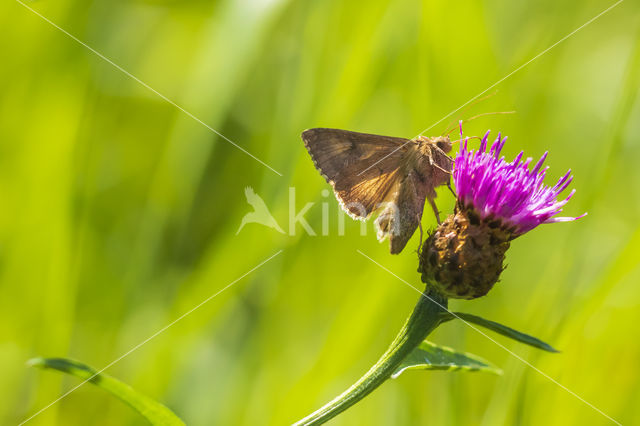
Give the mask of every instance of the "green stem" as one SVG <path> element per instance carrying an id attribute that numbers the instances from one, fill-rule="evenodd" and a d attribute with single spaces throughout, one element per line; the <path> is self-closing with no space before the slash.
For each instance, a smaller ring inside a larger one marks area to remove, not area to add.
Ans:
<path id="1" fill-rule="evenodd" d="M 416 348 L 442 321 L 441 313 L 446 311 L 447 299 L 434 291 L 427 290 L 420 298 L 411 315 L 407 320 L 395 339 L 387 350 L 373 367 L 348 389 L 318 410 L 294 424 L 297 425 L 317 425 L 326 422 L 362 399 L 388 379 L 408 354 Z"/>

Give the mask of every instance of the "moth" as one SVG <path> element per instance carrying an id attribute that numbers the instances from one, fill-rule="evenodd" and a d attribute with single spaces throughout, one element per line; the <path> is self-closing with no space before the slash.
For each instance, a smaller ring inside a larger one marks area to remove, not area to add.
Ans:
<path id="1" fill-rule="evenodd" d="M 439 212 L 435 203 L 436 187 L 445 184 L 451 189 L 450 178 L 454 160 L 448 155 L 453 146 L 449 136 L 429 137 L 420 136 L 414 139 L 384 136 L 327 128 L 313 128 L 304 131 L 301 136 L 316 167 L 331 186 L 343 210 L 353 218 L 359 220 L 367 220 L 375 211 L 381 211 L 375 222 L 378 240 L 383 241 L 388 235 L 390 251 L 394 255 L 401 252 L 418 227 L 422 235 L 421 221 L 425 200 L 429 202 L 440 224 Z"/>

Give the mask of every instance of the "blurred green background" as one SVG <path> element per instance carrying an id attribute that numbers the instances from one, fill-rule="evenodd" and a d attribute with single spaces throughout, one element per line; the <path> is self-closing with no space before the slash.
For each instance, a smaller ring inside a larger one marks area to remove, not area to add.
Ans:
<path id="1" fill-rule="evenodd" d="M 339 210 L 298 136 L 304 128 L 326 126 L 411 138 L 612 4 L 601 0 L 555 2 L 371 0 L 367 2 L 254 0 L 205 1 L 41 0 L 27 4 L 276 169 L 277 175 L 13 0 L 0 4 L 0 346 L 0 423 L 16 425 L 79 383 L 77 379 L 24 366 L 33 356 L 67 356 L 101 369 L 278 251 L 282 253 L 108 369 L 111 374 L 168 405 L 189 424 L 288 424 L 311 412 L 358 379 L 386 348 L 417 300 L 417 293 L 355 251 L 360 250 L 418 287 L 416 235 L 400 256 L 389 256 L 387 245 L 377 243 L 371 222 L 366 236 L 359 235 L 359 224 L 347 218 L 345 236 L 337 235 Z M 450 121 L 482 112 L 516 110 L 516 115 L 483 117 L 465 126 L 466 134 L 481 134 L 488 128 L 511 136 L 503 153 L 512 158 L 522 149 L 534 158 L 549 150 L 550 182 L 572 167 L 577 191 L 565 214 L 590 214 L 578 222 L 542 226 L 512 244 L 503 278 L 489 296 L 475 301 L 452 301 L 451 308 L 478 314 L 540 337 L 563 351 L 559 354 L 546 354 L 492 334 L 493 338 L 617 420 L 628 425 L 640 418 L 640 285 L 640 95 L 640 5 L 628 0 L 499 85 L 497 95 L 436 125 L 428 134 L 442 134 Z M 332 424 L 532 425 L 611 424 L 606 418 L 463 323 L 451 322 L 438 329 L 431 340 L 480 355 L 504 369 L 504 375 L 413 371 L 387 383 Z M 103 391 L 86 384 L 29 421 L 34 425 L 143 425 L 143 419 Z M 235 235 L 243 215 L 252 210 L 243 196 L 246 185 L 254 188 L 286 231 L 289 217 L 289 187 L 296 187 L 296 211 L 314 201 L 305 216 L 317 233 L 321 233 L 323 203 L 328 203 L 329 236 L 309 236 L 299 224 L 293 237 L 253 223 Z M 445 188 L 437 199 L 442 211 L 451 211 L 454 200 Z M 435 224 L 427 206 L 423 227 Z"/>

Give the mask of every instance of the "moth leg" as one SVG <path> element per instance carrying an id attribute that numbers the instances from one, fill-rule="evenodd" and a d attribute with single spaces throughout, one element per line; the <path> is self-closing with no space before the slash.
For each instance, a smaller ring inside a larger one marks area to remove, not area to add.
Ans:
<path id="1" fill-rule="evenodd" d="M 436 164 L 432 162 L 432 164 L 431 165 L 450 175 L 451 175 L 451 171 L 449 171 Z"/>
<path id="2" fill-rule="evenodd" d="M 441 222 L 439 212 L 437 208 L 437 206 L 433 198 L 428 197 L 428 199 L 430 203 L 435 214 L 436 220 L 437 218 L 437 222 L 440 226 Z"/>
<path id="3" fill-rule="evenodd" d="M 432 157 L 430 156 L 428 157 L 430 165 L 439 169 L 445 173 L 451 175 L 451 171 L 445 169 L 434 162 Z"/>
<path id="4" fill-rule="evenodd" d="M 453 195 L 455 199 L 456 197 L 457 199 L 457 195 L 453 189 L 451 185 L 451 178 L 449 178 L 449 180 L 447 182 L 447 186 Z"/>
<path id="5" fill-rule="evenodd" d="M 422 226 L 421 221 L 418 222 L 420 234 L 420 240 L 418 249 L 418 253 L 419 255 L 422 247 L 423 239 L 423 230 Z"/>

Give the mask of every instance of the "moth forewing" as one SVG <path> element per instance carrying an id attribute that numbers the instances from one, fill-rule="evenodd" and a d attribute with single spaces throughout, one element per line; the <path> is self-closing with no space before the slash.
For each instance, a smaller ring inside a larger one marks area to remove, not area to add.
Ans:
<path id="1" fill-rule="evenodd" d="M 314 128 L 303 132 L 302 137 L 316 167 L 331 186 L 343 210 L 354 219 L 367 219 L 379 204 L 387 200 L 396 189 L 399 177 L 397 173 L 405 153 L 408 139 L 391 137 L 327 128 Z"/>
<path id="2" fill-rule="evenodd" d="M 378 239 L 389 236 L 390 253 L 395 254 L 400 253 L 407 243 L 415 231 L 420 225 L 425 199 L 427 196 L 427 186 L 425 186 L 423 177 L 413 169 L 409 171 L 402 181 L 398 192 L 392 202 L 393 208 L 388 205 L 380 216 L 382 219 L 376 222 L 378 233 Z"/>

